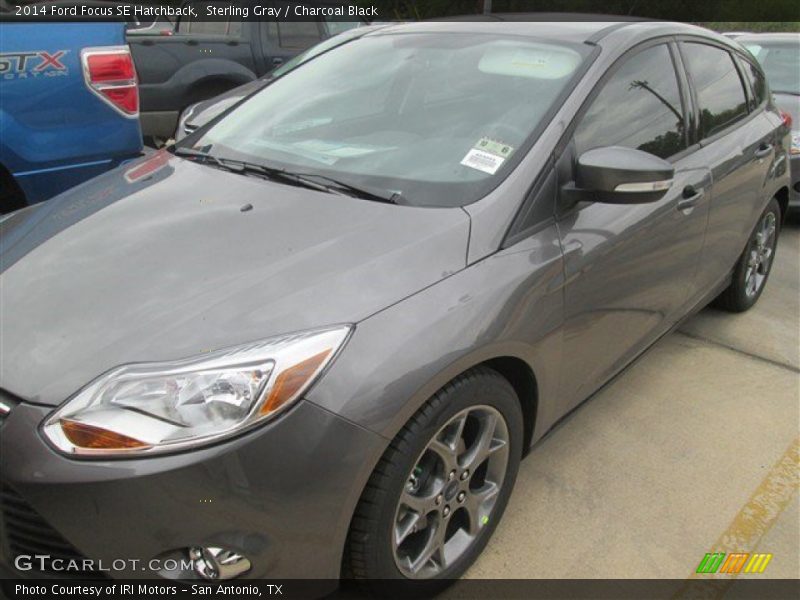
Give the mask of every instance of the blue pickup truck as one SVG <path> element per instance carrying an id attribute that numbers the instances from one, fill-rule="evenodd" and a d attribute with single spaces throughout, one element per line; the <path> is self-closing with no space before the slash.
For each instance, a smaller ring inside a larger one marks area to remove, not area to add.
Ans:
<path id="1" fill-rule="evenodd" d="M 0 212 L 4 213 L 44 200 L 141 154 L 142 140 L 139 119 L 139 101 L 136 74 L 131 54 L 125 42 L 124 23 L 14 23 L 0 22 Z"/>

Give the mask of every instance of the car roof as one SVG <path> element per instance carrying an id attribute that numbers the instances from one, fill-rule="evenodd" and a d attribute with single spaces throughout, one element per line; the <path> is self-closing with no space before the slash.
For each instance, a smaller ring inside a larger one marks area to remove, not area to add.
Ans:
<path id="1" fill-rule="evenodd" d="M 625 17 L 610 17 L 603 15 L 560 13 L 494 13 L 487 15 L 471 15 L 436 19 L 414 22 L 407 22 L 401 25 L 391 26 L 380 31 L 378 35 L 398 32 L 409 33 L 440 33 L 457 32 L 480 33 L 501 33 L 509 35 L 556 39 L 570 43 L 596 43 L 610 34 L 623 31 L 630 33 L 632 37 L 686 34 L 703 35 L 730 45 L 730 39 L 703 28 L 683 23 L 648 20 Z"/>
<path id="2" fill-rule="evenodd" d="M 565 21 L 557 22 L 550 21 L 546 23 L 521 20 L 511 20 L 501 19 L 494 15 L 488 16 L 476 15 L 474 16 L 411 22 L 384 30 L 380 33 L 393 33 L 400 30 L 404 33 L 439 33 L 458 32 L 481 33 L 502 33 L 508 35 L 515 35 L 535 37 L 555 37 L 567 42 L 580 43 L 590 39 L 601 30 L 615 26 L 616 22 L 569 22 Z"/>

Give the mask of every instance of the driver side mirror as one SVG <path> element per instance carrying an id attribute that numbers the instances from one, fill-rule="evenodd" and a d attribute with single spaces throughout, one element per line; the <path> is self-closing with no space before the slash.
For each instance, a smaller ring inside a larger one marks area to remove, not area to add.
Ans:
<path id="1" fill-rule="evenodd" d="M 618 204 L 634 204 L 655 202 L 662 198 L 673 183 L 674 168 L 669 162 L 644 151 L 623 147 L 613 146 L 593 149 L 585 152 L 578 159 L 575 174 L 575 187 L 568 191 L 579 193 L 582 200 L 592 200 L 603 203 Z"/>

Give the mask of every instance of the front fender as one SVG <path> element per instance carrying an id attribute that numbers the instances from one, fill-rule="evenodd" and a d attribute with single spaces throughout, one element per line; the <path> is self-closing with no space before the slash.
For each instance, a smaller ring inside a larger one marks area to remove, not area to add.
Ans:
<path id="1" fill-rule="evenodd" d="M 533 369 L 538 385 L 538 411 L 533 439 L 538 439 L 564 411 L 556 403 L 561 358 L 563 309 L 563 264 L 555 225 L 495 254 L 358 323 L 352 337 L 329 371 L 307 396 L 308 400 L 391 440 L 422 404 L 449 381 L 473 366 L 494 358 L 511 356 L 523 360 Z"/>

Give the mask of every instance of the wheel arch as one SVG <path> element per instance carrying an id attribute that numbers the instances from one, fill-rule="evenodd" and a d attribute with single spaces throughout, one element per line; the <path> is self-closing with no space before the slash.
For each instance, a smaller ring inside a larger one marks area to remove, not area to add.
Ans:
<path id="1" fill-rule="evenodd" d="M 785 221 L 788 212 L 789 204 L 789 188 L 786 186 L 782 186 L 775 192 L 774 196 L 778 202 L 781 212 L 781 220 Z"/>
<path id="2" fill-rule="evenodd" d="M 185 107 L 194 103 L 211 99 L 215 96 L 245 84 L 252 80 L 243 79 L 239 77 L 233 77 L 226 74 L 211 74 L 195 81 L 188 87 L 184 101 Z"/>
<path id="3" fill-rule="evenodd" d="M 530 363 L 533 356 L 526 345 L 517 343 L 501 343 L 482 347 L 464 355 L 444 367 L 440 365 L 436 372 L 429 373 L 424 383 L 406 398 L 405 410 L 398 414 L 391 424 L 387 424 L 380 432 L 387 440 L 392 440 L 413 416 L 426 402 L 443 388 L 469 371 L 481 367 L 487 367 L 497 372 L 510 383 L 516 394 L 521 407 L 524 419 L 523 453 L 526 454 L 534 435 L 540 403 L 540 381 L 537 377 L 535 367 Z"/>
<path id="4" fill-rule="evenodd" d="M 254 80 L 258 77 L 252 70 L 234 61 L 222 59 L 205 59 L 207 60 L 196 61 L 183 67 L 169 79 L 169 85 L 173 90 L 179 92 L 183 107 L 196 102 L 208 99 L 217 94 Z M 204 95 L 208 89 L 212 92 L 211 96 Z"/>
<path id="5" fill-rule="evenodd" d="M 23 189 L 14 177 L 10 170 L 0 163 L 0 214 L 10 212 L 28 206 L 27 198 Z"/>
<path id="6" fill-rule="evenodd" d="M 535 425 L 538 408 L 538 383 L 534 372 L 528 363 L 521 359 L 513 356 L 503 356 L 490 359 L 476 366 L 484 365 L 496 371 L 508 381 L 515 390 L 523 415 L 523 426 L 524 430 L 523 445 L 523 456 L 527 453 L 530 447 Z"/>
<path id="7" fill-rule="evenodd" d="M 516 394 L 523 416 L 523 433 L 522 456 L 526 456 L 531 446 L 539 404 L 539 390 L 538 383 L 534 370 L 528 362 L 518 356 L 501 353 L 495 356 L 484 357 L 467 362 L 458 361 L 459 372 L 449 369 L 428 384 L 435 386 L 434 392 L 428 394 L 422 404 L 418 405 L 406 422 L 424 406 L 427 401 L 443 388 L 460 377 L 476 369 L 486 367 L 494 371 L 510 383 Z M 391 440 L 387 439 L 379 455 L 367 465 L 364 478 L 355 496 L 356 500 L 348 510 L 347 533 L 340 555 L 340 578 L 350 578 L 348 549 L 351 526 L 360 500 L 372 473 L 386 452 L 395 436 L 402 430 L 402 425 L 394 434 Z M 428 385 L 423 389 L 429 389 Z"/>

